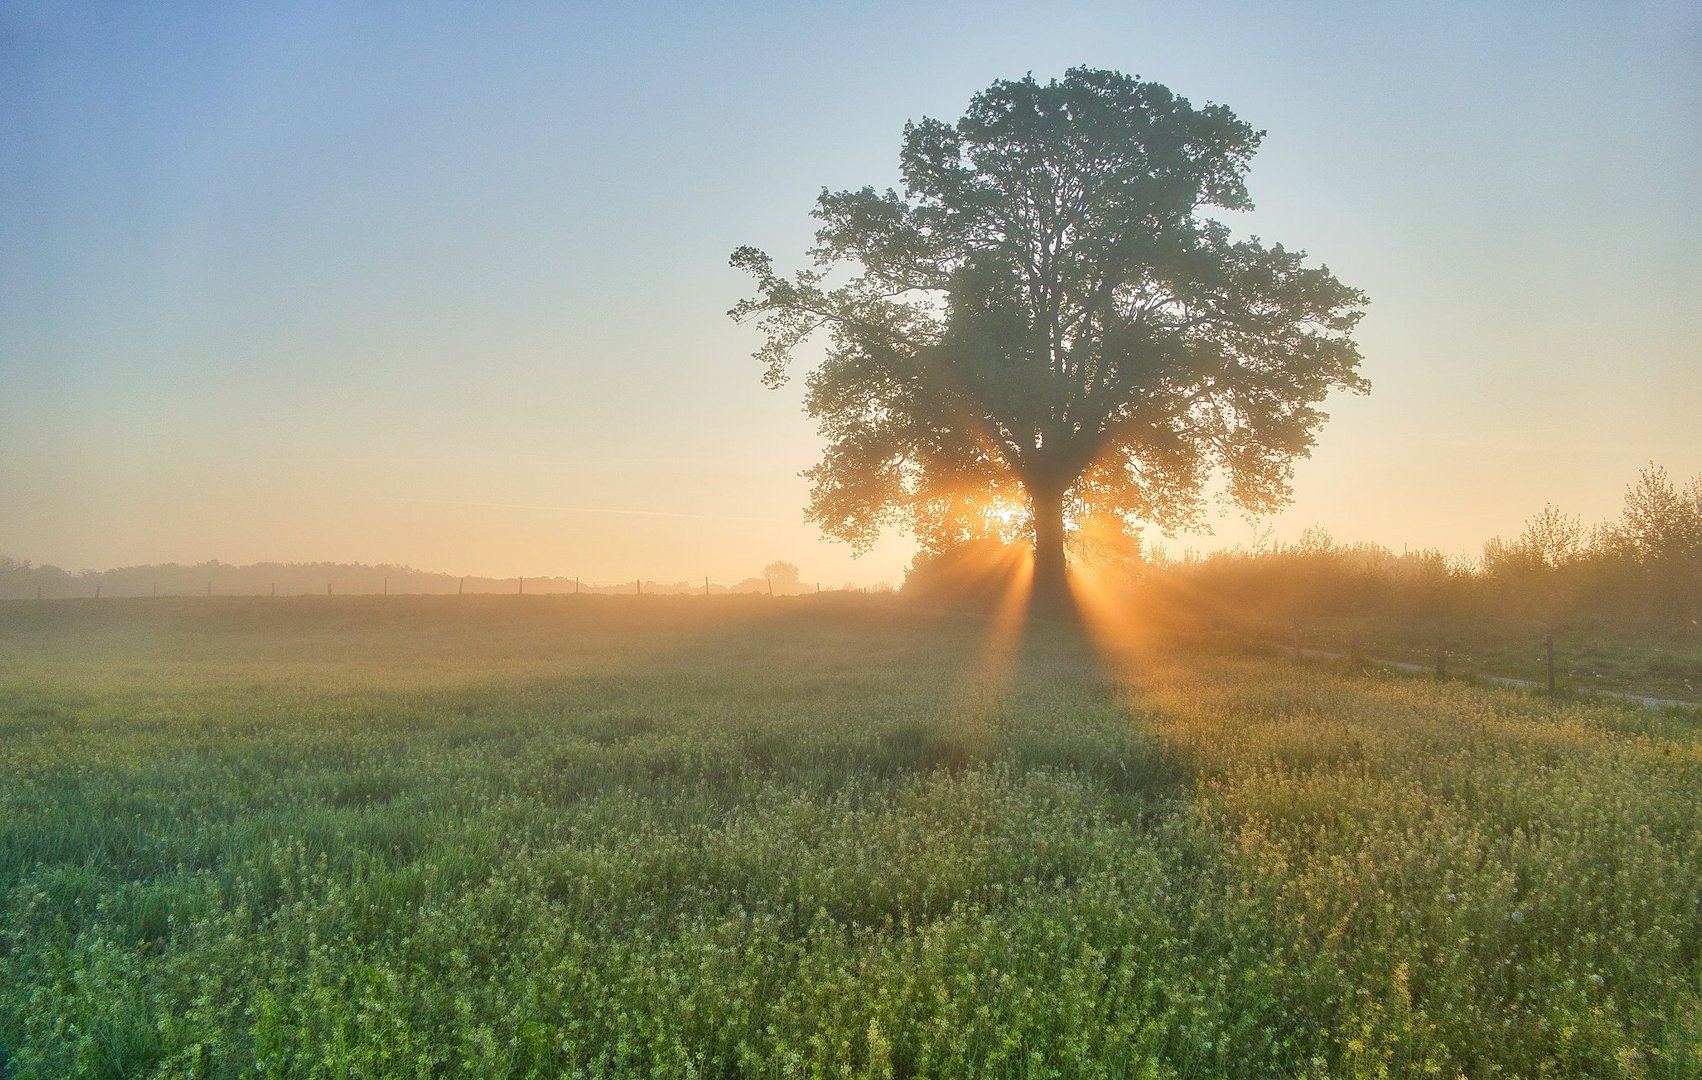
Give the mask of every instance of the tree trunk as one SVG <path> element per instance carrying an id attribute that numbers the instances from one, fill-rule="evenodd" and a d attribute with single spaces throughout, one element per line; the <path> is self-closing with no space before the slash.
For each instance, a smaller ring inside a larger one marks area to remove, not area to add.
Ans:
<path id="1" fill-rule="evenodd" d="M 1036 484 L 1028 487 L 1034 523 L 1034 573 L 1031 598 L 1031 614 L 1048 618 L 1067 618 L 1074 615 L 1074 607 L 1067 580 L 1064 546 L 1063 491 L 1053 486 Z"/>

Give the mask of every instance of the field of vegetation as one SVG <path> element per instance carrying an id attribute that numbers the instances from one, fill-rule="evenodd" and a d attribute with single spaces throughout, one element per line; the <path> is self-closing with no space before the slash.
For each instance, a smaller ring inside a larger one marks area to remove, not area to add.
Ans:
<path id="1" fill-rule="evenodd" d="M 1098 651 L 1067 627 L 1042 625 L 1006 642 L 978 619 L 853 598 L 468 597 L 21 601 L 0 604 L 0 1076 L 67 1076 L 1702 1076 L 1702 712 L 1585 702 L 1222 653 L 1172 637 Z"/>
<path id="2" fill-rule="evenodd" d="M 1680 486 L 1652 464 L 1627 488 L 1621 517 L 1588 528 L 1549 504 L 1513 540 L 1490 539 L 1479 562 L 1424 549 L 1397 554 L 1376 544 L 1340 544 L 1319 528 L 1307 530 L 1299 543 L 1249 551 L 1222 551 L 1189 561 L 1148 564 L 1133 591 L 1133 603 L 1181 629 L 1286 645 L 1298 634 L 1304 646 L 1347 654 L 1356 646 L 1367 657 L 1430 665 L 1443 647 L 1450 673 L 1546 681 L 1545 638 L 1553 641 L 1557 688 L 1564 693 L 1614 691 L 1702 704 L 1702 475 Z"/>
<path id="3" fill-rule="evenodd" d="M 1547 679 L 1546 637 L 1553 643 L 1557 692 L 1565 696 L 1596 693 L 1630 694 L 1677 702 L 1702 704 L 1702 635 L 1691 629 L 1671 631 L 1621 627 L 1588 622 L 1546 622 L 1528 619 L 1415 618 L 1403 621 L 1347 617 L 1322 617 L 1289 621 L 1247 620 L 1237 624 L 1234 637 L 1244 644 L 1291 649 L 1297 630 L 1302 648 L 1352 655 L 1434 668 L 1438 650 L 1443 650 L 1447 675 L 1511 678 L 1542 685 Z"/>

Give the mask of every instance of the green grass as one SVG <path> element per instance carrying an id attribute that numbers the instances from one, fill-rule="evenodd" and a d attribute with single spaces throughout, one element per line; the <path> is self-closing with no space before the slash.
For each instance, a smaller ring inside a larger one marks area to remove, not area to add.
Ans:
<path id="1" fill-rule="evenodd" d="M 1693 713 L 1622 708 L 1172 649 L 1101 659 L 1070 631 L 1045 626 L 1027 636 L 1007 669 L 990 672 L 974 620 L 841 600 L 449 598 L 0 603 L 0 1076 L 133 1076 L 1695 1076 L 1702 1075 L 1702 762 Z"/>
<path id="2" fill-rule="evenodd" d="M 1702 634 L 1694 627 L 1661 631 L 1623 627 L 1597 621 L 1546 623 L 1539 620 L 1492 620 L 1436 619 L 1399 622 L 1345 617 L 1300 619 L 1301 640 L 1306 647 L 1347 653 L 1356 638 L 1364 656 L 1433 666 L 1439 643 L 1446 641 L 1448 672 L 1514 678 L 1540 683 L 1546 680 L 1545 636 L 1553 637 L 1557 688 L 1570 694 L 1610 691 L 1702 704 Z M 1248 635 L 1287 645 L 1293 638 L 1291 623 L 1265 622 L 1246 626 Z"/>

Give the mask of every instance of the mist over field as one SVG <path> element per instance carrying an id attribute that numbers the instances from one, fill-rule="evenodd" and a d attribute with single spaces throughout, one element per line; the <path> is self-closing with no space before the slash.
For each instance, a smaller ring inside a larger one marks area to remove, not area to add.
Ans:
<path id="1" fill-rule="evenodd" d="M 212 596 L 399 595 L 502 594 L 523 595 L 657 595 L 751 593 L 782 596 L 821 591 L 823 582 L 803 582 L 797 566 L 782 559 L 771 562 L 753 575 L 730 581 L 660 581 L 638 578 L 612 583 L 557 576 L 497 578 L 439 573 L 404 566 L 321 563 L 267 563 L 236 566 L 215 561 L 191 566 L 172 564 L 70 572 L 62 568 L 0 555 L 0 599 L 49 598 L 93 598 L 98 588 L 102 597 Z M 867 587 L 845 584 L 827 589 L 866 591 Z M 891 591 L 883 582 L 874 591 Z"/>
<path id="2" fill-rule="evenodd" d="M 1659 0 L 1606 6 L 882 3 L 855 6 L 0 6 L 0 1077 L 1145 1077 L 1702 1077 L 1702 320 L 1702 8 Z"/>
<path id="3" fill-rule="evenodd" d="M 868 600 L 545 597 L 484 597 L 369 598 L 282 604 L 262 598 L 0 605 L 5 931 L 0 976 L 0 1045 L 18 1075 L 442 1073 L 994 1074 L 1353 1075 L 1481 1072 L 1688 1075 L 1697 1066 L 1698 712 L 1664 712 L 1269 659 L 1222 637 L 1169 635 L 1099 653 L 1067 626 L 1040 623 L 1001 645 L 979 619 Z"/>
<path id="4" fill-rule="evenodd" d="M 1698 727 L 1702 714 L 1697 558 L 1663 559 L 1655 545 L 1634 486 L 1621 521 L 1593 532 L 1547 511 L 1470 573 L 1436 552 L 1397 554 L 1312 534 L 1303 545 L 1159 566 L 1113 580 L 1107 560 L 1080 560 L 1080 619 L 1029 618 L 1022 549 L 963 549 L 918 565 L 902 592 L 526 593 L 0 599 L 0 886 L 7 903 L 0 971 L 0 1053 L 18 1075 L 452 1074 L 989 1075 L 1693 1075 L 1702 1066 Z M 1537 642 L 1560 646 L 1559 686 L 1544 691 Z"/>

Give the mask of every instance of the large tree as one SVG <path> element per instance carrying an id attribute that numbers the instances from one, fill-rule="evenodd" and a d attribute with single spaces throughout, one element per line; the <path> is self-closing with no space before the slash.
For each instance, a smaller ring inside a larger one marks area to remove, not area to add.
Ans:
<path id="1" fill-rule="evenodd" d="M 822 191 L 812 268 L 784 277 L 762 251 L 741 246 L 731 262 L 754 276 L 758 292 L 729 312 L 737 320 L 759 319 L 766 384 L 780 385 L 800 344 L 821 330 L 829 336 L 825 357 L 807 376 L 806 407 L 828 442 L 823 460 L 806 474 L 813 484 L 808 516 L 828 534 L 865 549 L 888 524 L 908 525 L 930 549 L 997 531 L 1015 512 L 1034 543 L 1036 596 L 1047 605 L 1065 598 L 1065 532 L 1091 522 L 1178 528 L 1197 522 L 1212 475 L 1221 473 L 1234 503 L 1264 513 L 1287 501 L 1293 460 L 1308 453 L 1325 415 L 1316 406 L 1334 389 L 1365 390 L 1352 333 L 1366 299 L 1299 252 L 1236 237 L 1212 212 L 1250 209 L 1244 176 L 1262 136 L 1220 104 L 1196 108 L 1161 85 L 1109 71 L 1075 68 L 1060 81 L 1001 80 L 977 95 L 956 125 L 928 119 L 905 126 L 901 159 L 904 191 Z"/>

